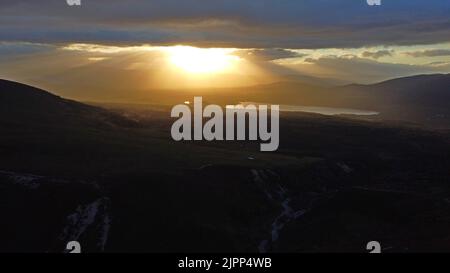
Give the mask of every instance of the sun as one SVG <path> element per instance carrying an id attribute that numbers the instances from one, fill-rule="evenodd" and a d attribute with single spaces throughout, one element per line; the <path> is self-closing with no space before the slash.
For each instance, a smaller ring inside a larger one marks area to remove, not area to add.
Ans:
<path id="1" fill-rule="evenodd" d="M 207 74 L 224 72 L 233 68 L 236 63 L 240 58 L 236 56 L 232 55 L 233 49 L 213 48 L 199 48 L 188 46 L 175 46 L 167 48 L 167 49 L 171 63 L 180 69 L 189 73 L 198 74 Z"/>

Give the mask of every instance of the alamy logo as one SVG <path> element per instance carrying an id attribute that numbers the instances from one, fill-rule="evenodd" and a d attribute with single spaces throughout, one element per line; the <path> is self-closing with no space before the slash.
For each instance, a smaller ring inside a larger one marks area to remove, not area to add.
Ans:
<path id="1" fill-rule="evenodd" d="M 381 248 L 381 244 L 377 241 L 372 241 L 367 244 L 366 249 L 370 251 L 370 253 L 377 253 L 377 254 L 381 253 L 382 249 Z"/>
<path id="2" fill-rule="evenodd" d="M 68 242 L 66 246 L 66 250 L 68 250 L 70 254 L 71 253 L 81 253 L 81 244 L 77 241 L 72 241 Z"/>
<path id="3" fill-rule="evenodd" d="M 381 1 L 382 0 L 367 0 L 367 4 L 371 6 L 380 6 L 382 4 Z"/>
<path id="4" fill-rule="evenodd" d="M 194 140 L 198 141 L 202 140 L 213 141 L 231 141 L 233 140 L 244 141 L 248 132 L 248 140 L 257 141 L 258 137 L 261 142 L 260 147 L 260 151 L 277 151 L 279 144 L 279 105 L 272 105 L 270 108 L 270 115 L 268 114 L 268 105 L 260 105 L 230 105 L 225 107 L 226 118 L 222 107 L 215 105 L 208 105 L 203 110 L 202 97 L 195 97 L 193 106 L 194 110 L 193 119 L 193 138 L 192 135 L 192 116 L 191 109 L 188 105 L 184 104 L 177 105 L 172 108 L 171 117 L 180 118 L 173 123 L 171 131 L 172 138 L 176 141 L 190 141 Z M 270 131 L 267 123 L 270 116 Z M 203 124 L 204 118 L 210 118 Z M 248 118 L 248 131 L 247 128 L 247 116 Z"/>
<path id="5" fill-rule="evenodd" d="M 81 6 L 81 0 L 66 0 L 67 5 L 72 6 Z"/>

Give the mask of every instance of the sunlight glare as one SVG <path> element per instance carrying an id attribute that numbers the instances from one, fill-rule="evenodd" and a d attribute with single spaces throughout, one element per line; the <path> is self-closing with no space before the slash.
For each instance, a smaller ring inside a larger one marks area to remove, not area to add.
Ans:
<path id="1" fill-rule="evenodd" d="M 177 67 L 189 73 L 202 74 L 219 73 L 231 69 L 240 58 L 231 54 L 235 50 L 231 49 L 212 48 L 206 49 L 187 46 L 176 46 L 167 48 L 171 63 Z"/>

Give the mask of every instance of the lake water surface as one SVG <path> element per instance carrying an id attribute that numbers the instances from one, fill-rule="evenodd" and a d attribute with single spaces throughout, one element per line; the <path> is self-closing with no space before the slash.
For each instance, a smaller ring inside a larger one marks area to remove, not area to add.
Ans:
<path id="1" fill-rule="evenodd" d="M 367 116 L 378 115 L 380 112 L 366 110 L 346 108 L 323 107 L 315 106 L 307 106 L 285 105 L 280 105 L 280 112 L 301 112 L 314 113 L 326 115 L 352 115 Z M 249 105 L 263 105 L 263 103 L 247 102 L 241 102 L 240 104 L 244 106 Z"/>

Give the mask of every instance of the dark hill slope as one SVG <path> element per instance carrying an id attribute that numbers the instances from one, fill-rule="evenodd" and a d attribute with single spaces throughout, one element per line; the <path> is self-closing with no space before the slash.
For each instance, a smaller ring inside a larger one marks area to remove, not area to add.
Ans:
<path id="1" fill-rule="evenodd" d="M 14 123 L 18 123 L 22 126 L 33 125 L 49 125 L 53 124 L 62 127 L 70 125 L 113 126 L 119 126 L 132 127 L 137 125 L 135 122 L 101 108 L 91 106 L 74 101 L 61 98 L 41 89 L 11 81 L 4 80 L 0 80 L 0 122 Z"/>

